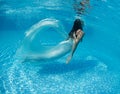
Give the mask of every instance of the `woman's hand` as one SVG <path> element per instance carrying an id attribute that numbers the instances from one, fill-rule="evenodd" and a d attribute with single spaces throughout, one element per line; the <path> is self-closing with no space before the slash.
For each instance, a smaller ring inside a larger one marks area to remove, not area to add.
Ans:
<path id="1" fill-rule="evenodd" d="M 72 55 L 68 56 L 67 61 L 66 59 L 66 64 L 68 64 L 72 58 Z"/>

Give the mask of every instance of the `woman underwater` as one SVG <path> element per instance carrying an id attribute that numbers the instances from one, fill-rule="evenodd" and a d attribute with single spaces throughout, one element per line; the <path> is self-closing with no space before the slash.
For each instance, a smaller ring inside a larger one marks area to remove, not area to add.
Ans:
<path id="1" fill-rule="evenodd" d="M 73 55 L 81 39 L 81 42 L 84 35 L 83 28 L 83 24 L 81 20 L 80 19 L 76 19 L 74 22 L 74 24 L 72 29 L 70 33 L 69 32 L 69 36 L 68 40 L 72 39 L 73 41 L 73 43 L 70 56 L 68 57 L 66 63 L 69 63 L 72 58 Z"/>
<path id="2" fill-rule="evenodd" d="M 70 54 L 67 59 L 66 62 L 67 63 L 69 63 L 72 58 L 73 55 L 76 49 L 78 44 L 79 44 L 80 40 L 82 40 L 84 33 L 82 30 L 83 30 L 83 24 L 81 20 L 80 19 L 76 19 L 74 22 L 74 24 L 71 31 L 70 32 L 67 39 L 61 42 L 55 46 L 51 48 L 41 52 L 35 53 L 30 53 L 24 54 L 23 58 L 24 56 L 24 58 L 23 62 L 28 61 L 39 61 L 44 60 L 44 61 L 48 60 L 52 60 L 57 59 L 67 54 L 67 53 L 71 53 Z M 33 30 L 29 31 L 26 35 L 26 39 L 24 39 L 29 41 L 27 43 L 25 40 L 24 44 L 27 44 L 33 37 L 34 35 L 35 37 L 35 32 L 36 34 L 38 30 L 37 30 L 35 26 L 35 30 L 33 27 Z M 49 22 L 46 22 L 47 25 L 52 24 L 51 21 L 47 21 Z M 42 28 L 42 24 L 44 26 L 44 22 L 42 23 L 41 21 L 40 23 L 41 27 L 39 28 Z M 21 53 L 23 54 L 22 51 Z"/>

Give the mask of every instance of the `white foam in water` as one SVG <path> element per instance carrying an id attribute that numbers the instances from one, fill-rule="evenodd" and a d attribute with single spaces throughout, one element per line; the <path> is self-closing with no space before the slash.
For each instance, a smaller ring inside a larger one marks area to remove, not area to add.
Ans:
<path id="1" fill-rule="evenodd" d="M 16 54 L 17 59 L 18 58 L 20 57 L 21 59 L 25 59 L 25 61 L 32 60 L 30 61 L 35 60 L 48 60 L 59 58 L 67 54 L 71 50 L 73 41 L 71 39 L 67 40 L 66 40 L 68 36 L 64 29 L 62 25 L 58 20 L 52 19 L 45 19 L 41 21 L 34 25 L 27 31 L 24 39 L 23 42 L 22 46 L 19 48 Z M 57 41 L 53 39 L 57 38 L 59 39 L 56 39 L 61 41 Z M 51 41 L 56 41 L 56 43 L 51 43 Z M 50 43 L 54 45 L 50 46 L 52 45 L 49 45 Z M 49 44 L 47 44 L 45 43 L 49 43 Z"/>

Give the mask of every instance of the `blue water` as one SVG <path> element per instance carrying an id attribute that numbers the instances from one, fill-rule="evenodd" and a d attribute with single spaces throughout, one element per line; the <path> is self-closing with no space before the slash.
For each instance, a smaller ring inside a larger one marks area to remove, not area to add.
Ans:
<path id="1" fill-rule="evenodd" d="M 0 0 L 0 70 L 0 94 L 120 94 L 120 34 L 119 30 L 120 22 L 120 0 L 90 0 L 90 7 L 84 15 L 79 15 L 84 22 L 84 29 L 85 35 L 83 41 L 79 45 L 77 49 L 71 62 L 68 64 L 65 63 L 66 58 L 62 57 L 57 60 L 45 61 L 40 61 L 35 63 L 29 62 L 25 63 L 21 63 L 20 58 L 16 58 L 16 53 L 23 43 L 26 31 L 30 30 L 31 27 L 40 21 L 47 18 L 54 19 L 58 20 L 64 28 L 67 33 L 71 30 L 73 23 L 77 15 L 73 7 L 75 0 L 46 0 L 48 1 L 42 0 Z M 56 37 L 52 37 L 52 40 L 47 40 L 49 37 L 45 38 L 45 34 L 39 34 L 41 38 L 46 39 L 44 42 L 45 44 L 49 45 L 57 43 L 63 40 L 61 36 Z"/>

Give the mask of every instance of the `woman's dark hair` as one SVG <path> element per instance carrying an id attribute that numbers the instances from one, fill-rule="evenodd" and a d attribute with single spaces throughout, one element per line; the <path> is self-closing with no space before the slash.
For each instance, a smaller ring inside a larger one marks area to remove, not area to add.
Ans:
<path id="1" fill-rule="evenodd" d="M 75 31 L 75 34 L 78 29 L 84 30 L 83 29 L 83 23 L 80 19 L 76 19 L 74 22 L 74 24 L 71 31 L 70 30 L 69 36 L 73 38 L 73 34 Z"/>

